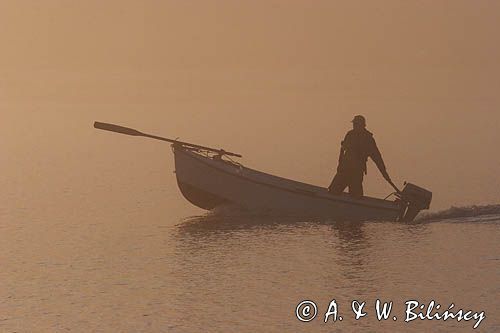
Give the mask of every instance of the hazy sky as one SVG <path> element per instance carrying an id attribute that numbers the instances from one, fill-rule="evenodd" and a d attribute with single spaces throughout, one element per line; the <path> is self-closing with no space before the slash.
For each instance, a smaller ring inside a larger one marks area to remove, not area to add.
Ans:
<path id="1" fill-rule="evenodd" d="M 97 134 L 91 127 L 93 120 L 115 122 L 158 134 L 241 152 L 247 166 L 327 187 L 335 170 L 339 144 L 356 113 L 365 115 L 395 182 L 412 181 L 435 192 L 434 207 L 500 202 L 500 154 L 500 94 L 500 1 L 101 1 L 32 1 L 2 0 L 0 4 L 0 141 L 1 165 L 4 181 L 34 171 L 56 181 L 59 170 L 88 168 L 95 163 L 93 152 L 112 146 L 116 149 L 116 161 L 125 162 L 130 154 L 147 158 L 142 163 L 150 168 L 173 169 L 167 147 Z M 382 196 L 391 191 L 371 163 L 365 185 L 367 194 Z"/>

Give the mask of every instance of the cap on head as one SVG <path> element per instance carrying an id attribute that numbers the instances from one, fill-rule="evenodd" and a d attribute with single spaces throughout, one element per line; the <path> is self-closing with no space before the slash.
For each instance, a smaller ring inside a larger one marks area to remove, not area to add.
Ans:
<path id="1" fill-rule="evenodd" d="M 366 126 L 366 120 L 364 116 L 360 115 L 356 115 L 353 119 L 352 122 L 356 124 L 360 124 L 361 125 Z"/>

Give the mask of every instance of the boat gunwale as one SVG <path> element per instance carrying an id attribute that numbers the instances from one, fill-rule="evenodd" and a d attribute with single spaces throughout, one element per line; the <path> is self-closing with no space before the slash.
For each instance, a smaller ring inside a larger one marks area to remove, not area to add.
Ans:
<path id="1" fill-rule="evenodd" d="M 368 207 L 378 209 L 389 210 L 399 212 L 400 208 L 396 203 L 377 198 L 363 197 L 372 200 L 378 200 L 382 201 L 381 204 L 392 204 L 394 207 L 381 206 L 374 203 L 359 202 L 359 199 L 354 199 L 348 200 L 340 198 L 328 197 L 320 193 L 306 190 L 296 189 L 290 189 L 277 185 L 253 179 L 244 175 L 231 172 L 207 162 L 205 159 L 208 159 L 212 161 L 209 157 L 184 149 L 181 147 L 174 147 L 174 157 L 176 152 L 180 152 L 193 159 L 211 168 L 228 175 L 246 180 L 246 181 L 292 193 L 312 197 L 319 199 L 337 202 L 358 206 Z M 322 189 L 321 187 L 305 183 L 302 183 L 294 180 L 273 175 L 246 167 L 241 165 L 242 168 L 265 175 L 278 178 L 289 181 L 316 187 Z M 233 167 L 237 167 L 234 164 Z"/>

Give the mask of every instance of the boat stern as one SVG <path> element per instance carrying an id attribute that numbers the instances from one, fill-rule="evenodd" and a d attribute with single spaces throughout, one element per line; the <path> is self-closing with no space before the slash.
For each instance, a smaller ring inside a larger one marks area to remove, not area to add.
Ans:
<path id="1" fill-rule="evenodd" d="M 429 191 L 423 188 L 410 183 L 405 183 L 405 186 L 399 195 L 401 202 L 401 210 L 399 220 L 406 222 L 410 222 L 414 220 L 417 215 L 420 211 L 425 209 L 429 209 L 432 198 L 432 192 Z"/>

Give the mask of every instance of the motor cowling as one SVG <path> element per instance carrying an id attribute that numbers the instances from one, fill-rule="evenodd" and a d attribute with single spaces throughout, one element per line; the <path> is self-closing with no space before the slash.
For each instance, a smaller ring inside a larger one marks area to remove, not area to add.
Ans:
<path id="1" fill-rule="evenodd" d="M 429 191 L 423 188 L 410 183 L 405 183 L 403 190 L 398 194 L 402 204 L 400 216 L 401 221 L 409 222 L 413 220 L 420 211 L 425 209 L 429 209 L 432 198 L 432 192 Z"/>

